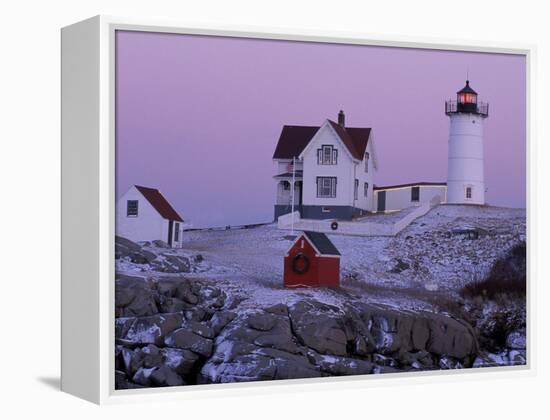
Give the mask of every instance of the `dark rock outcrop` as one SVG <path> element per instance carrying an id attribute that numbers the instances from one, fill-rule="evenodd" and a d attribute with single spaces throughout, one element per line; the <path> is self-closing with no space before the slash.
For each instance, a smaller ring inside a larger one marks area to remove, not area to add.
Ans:
<path id="1" fill-rule="evenodd" d="M 169 251 L 170 247 L 162 241 L 157 241 L 136 243 L 120 236 L 115 236 L 115 259 L 128 261 L 140 265 L 148 265 L 149 268 L 143 268 L 144 271 L 150 270 L 163 273 L 189 273 L 195 270 L 197 266 L 203 262 L 204 258 L 202 255 L 188 256 L 183 255 L 173 250 Z"/>
<path id="2" fill-rule="evenodd" d="M 116 276 L 115 287 L 115 314 L 117 317 L 122 316 L 147 316 L 159 313 L 155 299 L 155 295 L 149 283 L 144 278 L 124 275 L 120 274 Z"/>
<path id="3" fill-rule="evenodd" d="M 157 278 L 150 280 L 120 276 L 117 281 L 117 316 L 115 328 L 117 345 L 116 354 L 116 388 L 178 385 L 202 383 L 217 383 L 395 372 L 399 371 L 471 367 L 478 354 L 476 338 L 469 324 L 445 315 L 425 312 L 405 312 L 381 308 L 357 302 L 336 307 L 310 298 L 289 305 L 280 304 L 260 309 L 239 311 L 233 300 L 210 282 L 178 277 Z M 514 353 L 506 356 L 508 360 L 521 360 L 523 350 L 519 349 Z M 510 342 L 522 343 L 517 334 L 510 337 Z M 477 365 L 487 360 L 478 358 Z"/>

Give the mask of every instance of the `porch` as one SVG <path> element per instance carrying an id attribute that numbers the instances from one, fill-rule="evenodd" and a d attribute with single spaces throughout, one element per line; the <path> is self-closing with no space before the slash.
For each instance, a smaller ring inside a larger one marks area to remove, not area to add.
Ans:
<path id="1" fill-rule="evenodd" d="M 301 215 L 302 208 L 303 190 L 303 171 L 296 171 L 293 178 L 293 173 L 285 173 L 277 175 L 274 177 L 277 182 L 277 187 L 275 209 L 275 221 L 279 216 L 293 212 L 292 211 L 292 198 L 293 196 L 292 191 L 294 191 L 294 211 L 298 211 Z"/>

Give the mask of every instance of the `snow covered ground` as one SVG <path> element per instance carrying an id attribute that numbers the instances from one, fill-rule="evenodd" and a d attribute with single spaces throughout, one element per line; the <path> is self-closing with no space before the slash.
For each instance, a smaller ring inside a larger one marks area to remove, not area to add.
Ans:
<path id="1" fill-rule="evenodd" d="M 212 279 L 229 291 L 241 297 L 245 306 L 254 307 L 282 302 L 290 303 L 308 296 L 329 303 L 356 300 L 403 309 L 430 309 L 438 295 L 452 296 L 464 284 L 483 275 L 495 261 L 516 243 L 525 239 L 526 223 L 524 209 L 510 209 L 490 207 L 442 205 L 416 220 L 396 237 L 360 237 L 333 234 L 329 236 L 341 253 L 341 289 L 289 290 L 283 288 L 283 257 L 291 242 L 288 231 L 278 230 L 275 224 L 248 229 L 201 231 L 184 233 L 184 249 L 169 251 L 186 256 L 200 254 L 205 260 L 192 276 Z M 143 267 L 127 263 L 117 267 L 117 271 L 131 273 L 138 269 L 143 274 Z M 459 231 L 466 229 L 475 230 L 480 234 L 479 239 L 469 239 Z"/>

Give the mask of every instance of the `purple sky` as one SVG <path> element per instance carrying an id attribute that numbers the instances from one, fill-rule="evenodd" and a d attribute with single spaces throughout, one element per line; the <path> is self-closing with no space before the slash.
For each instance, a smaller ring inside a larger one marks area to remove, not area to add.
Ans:
<path id="1" fill-rule="evenodd" d="M 272 220 L 275 195 L 274 166 L 271 158 L 283 124 L 320 125 L 327 117 L 335 120 L 340 109 L 346 112 L 346 125 L 373 127 L 379 169 L 376 185 L 382 185 L 420 181 L 446 181 L 449 120 L 444 113 L 444 99 L 455 99 L 456 91 L 463 88 L 468 70 L 471 84 L 482 100 L 490 102 L 490 115 L 485 124 L 485 176 L 488 204 L 524 208 L 526 197 L 526 72 L 524 56 L 279 41 L 134 32 L 117 32 L 117 75 L 116 84 L 117 198 L 133 184 L 159 188 L 185 219 L 197 226 L 219 226 Z"/>

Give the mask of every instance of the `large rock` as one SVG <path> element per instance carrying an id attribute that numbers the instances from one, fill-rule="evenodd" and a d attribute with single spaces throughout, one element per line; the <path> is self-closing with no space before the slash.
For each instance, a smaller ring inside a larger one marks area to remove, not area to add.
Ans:
<path id="1" fill-rule="evenodd" d="M 187 328 L 179 328 L 165 337 L 164 344 L 168 347 L 172 347 L 189 350 L 206 357 L 208 357 L 212 354 L 213 344 L 212 340 L 203 337 L 195 333 L 191 330 Z"/>
<path id="2" fill-rule="evenodd" d="M 319 367 L 311 364 L 306 356 L 290 354 L 273 348 L 262 348 L 251 344 L 238 341 L 225 340 L 217 344 L 215 353 L 202 368 L 199 377 L 199 383 L 220 383 L 299 378 L 318 377 L 322 375 Z"/>
<path id="3" fill-rule="evenodd" d="M 130 276 L 118 274 L 115 283 L 115 316 L 119 317 L 138 316 L 146 316 L 158 313 L 158 309 L 155 300 L 155 296 L 147 280 L 141 277 Z"/>
<path id="4" fill-rule="evenodd" d="M 169 333 L 181 327 L 183 322 L 182 314 L 177 313 L 171 314 L 160 314 L 152 316 L 126 319 L 122 318 L 117 319 L 118 329 L 115 325 L 116 338 L 122 343 L 126 345 L 141 345 L 152 344 L 163 345 L 165 336 Z"/>
<path id="5" fill-rule="evenodd" d="M 356 375 L 371 374 L 375 365 L 369 361 L 329 355 L 321 355 L 311 351 L 308 356 L 313 364 L 319 367 L 321 371 L 332 376 Z"/>
<path id="6" fill-rule="evenodd" d="M 430 352 L 439 355 L 447 355 L 458 359 L 462 359 L 475 354 L 477 349 L 476 341 L 475 337 L 470 328 L 458 321 L 449 317 L 435 314 L 424 314 L 430 320 L 430 337 L 425 348 Z"/>
<path id="7" fill-rule="evenodd" d="M 261 331 L 267 331 L 272 330 L 277 322 L 277 317 L 268 313 L 262 313 L 258 314 L 254 314 L 247 319 L 248 325 L 250 328 Z"/>
<path id="8" fill-rule="evenodd" d="M 141 348 L 131 349 L 123 347 L 119 356 L 122 360 L 123 367 L 128 376 L 131 377 L 137 372 L 137 370 L 143 367 L 148 368 L 156 367 L 161 365 L 163 361 L 163 356 L 160 350 L 157 346 L 151 344 Z"/>
<path id="9" fill-rule="evenodd" d="M 140 368 L 134 375 L 132 379 L 135 383 L 145 386 L 161 387 L 166 386 L 174 386 L 183 385 L 184 381 L 180 376 L 167 366 L 159 366 L 161 367 L 145 368 Z"/>
<path id="10" fill-rule="evenodd" d="M 143 249 L 140 245 L 120 236 L 115 236 L 115 258 L 117 259 L 128 258 L 132 262 L 138 264 L 146 264 L 150 263 L 157 258 L 157 255 L 149 251 Z"/>
<path id="11" fill-rule="evenodd" d="M 294 305 L 289 308 L 289 312 L 293 330 L 301 343 L 306 346 L 311 348 L 320 353 L 331 354 L 345 356 L 347 353 L 347 339 L 344 323 L 338 308 L 332 307 L 328 305 L 313 301 L 303 301 Z"/>
<path id="12" fill-rule="evenodd" d="M 157 258 L 151 261 L 151 266 L 155 271 L 167 273 L 189 273 L 191 270 L 191 262 L 189 258 L 184 256 L 170 254 L 164 253 Z"/>
<path id="13" fill-rule="evenodd" d="M 142 247 L 136 243 L 123 237 L 115 236 L 115 259 L 123 258 L 128 256 L 134 252 L 140 252 Z"/>
<path id="14" fill-rule="evenodd" d="M 234 312 L 226 311 L 219 311 L 215 312 L 210 320 L 210 325 L 213 330 L 215 335 L 218 335 L 229 323 L 235 319 L 236 315 Z"/>
<path id="15" fill-rule="evenodd" d="M 370 324 L 371 326 L 369 331 L 374 341 L 374 346 L 376 351 L 381 354 L 389 354 L 393 353 L 399 349 L 401 345 L 401 342 L 399 334 L 397 319 L 392 316 L 388 316 L 388 314 L 376 313 L 372 315 Z"/>
<path id="16" fill-rule="evenodd" d="M 191 351 L 183 349 L 169 348 L 165 348 L 161 350 L 163 357 L 163 363 L 168 367 L 174 370 L 178 374 L 184 377 L 189 374 L 195 369 L 197 361 L 199 360 L 199 356 Z"/>

